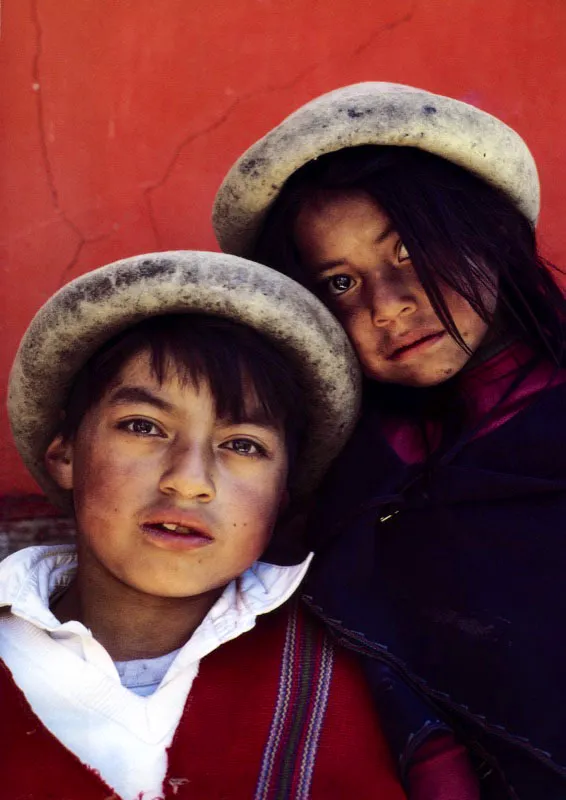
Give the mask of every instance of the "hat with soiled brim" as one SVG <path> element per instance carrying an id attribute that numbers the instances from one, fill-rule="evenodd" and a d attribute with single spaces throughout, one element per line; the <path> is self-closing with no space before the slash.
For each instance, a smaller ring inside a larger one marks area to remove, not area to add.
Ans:
<path id="1" fill-rule="evenodd" d="M 55 484 L 44 465 L 45 450 L 58 429 L 69 390 L 79 369 L 109 338 L 149 317 L 166 314 L 203 313 L 220 316 L 247 325 L 274 342 L 296 367 L 305 391 L 307 426 L 306 438 L 289 483 L 297 494 L 310 492 L 347 439 L 357 418 L 360 396 L 360 372 L 353 350 L 340 325 L 316 297 L 292 280 L 271 269 L 234 256 L 210 252 L 176 251 L 143 255 L 121 260 L 86 274 L 63 287 L 40 308 L 23 337 L 11 371 L 8 395 L 8 410 L 15 442 L 28 469 L 51 500 L 69 510 L 72 497 Z"/>
<path id="2" fill-rule="evenodd" d="M 238 255 L 250 255 L 265 216 L 288 178 L 305 164 L 320 156 L 346 148 L 364 145 L 410 146 L 429 152 L 465 168 L 504 192 L 534 226 L 538 217 L 540 202 L 539 180 L 534 159 L 522 138 L 502 121 L 467 103 L 409 86 L 382 82 L 365 82 L 344 87 L 318 97 L 300 108 L 249 148 L 229 170 L 215 198 L 212 219 L 215 232 L 222 250 Z"/>

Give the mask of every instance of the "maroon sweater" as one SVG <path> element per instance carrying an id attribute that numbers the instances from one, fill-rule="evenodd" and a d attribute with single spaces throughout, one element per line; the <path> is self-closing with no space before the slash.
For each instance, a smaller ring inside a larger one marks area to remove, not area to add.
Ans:
<path id="1" fill-rule="evenodd" d="M 336 649 L 316 621 L 292 602 L 275 612 L 259 618 L 255 629 L 226 644 L 203 660 L 168 754 L 168 767 L 161 798 L 142 797 L 138 800 L 276 800 L 341 800 L 347 796 L 361 800 L 400 800 L 404 798 L 365 687 L 353 656 L 341 649 Z M 0 797 L 4 800 L 120 800 L 100 777 L 60 743 L 40 722 L 6 668 L 0 661 Z"/>

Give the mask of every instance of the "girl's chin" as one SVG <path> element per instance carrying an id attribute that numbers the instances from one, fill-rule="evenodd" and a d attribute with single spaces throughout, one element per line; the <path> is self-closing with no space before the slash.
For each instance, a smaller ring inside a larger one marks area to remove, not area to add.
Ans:
<path id="1" fill-rule="evenodd" d="M 438 365 L 430 369 L 426 369 L 424 365 L 416 365 L 411 369 L 405 369 L 397 371 L 387 371 L 364 369 L 364 373 L 367 378 L 374 381 L 391 385 L 395 385 L 418 388 L 423 388 L 436 386 L 451 379 L 465 367 L 468 359 L 460 363 Z"/>

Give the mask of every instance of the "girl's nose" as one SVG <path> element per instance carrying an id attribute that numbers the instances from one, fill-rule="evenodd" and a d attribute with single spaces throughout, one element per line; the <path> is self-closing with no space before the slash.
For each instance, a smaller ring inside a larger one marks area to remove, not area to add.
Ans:
<path id="1" fill-rule="evenodd" d="M 418 303 L 414 294 L 407 290 L 407 286 L 397 285 L 393 282 L 381 281 L 376 281 L 372 288 L 370 300 L 372 322 L 377 327 L 384 327 L 401 317 L 411 316 L 417 309 Z"/>
<path id="2" fill-rule="evenodd" d="M 197 447 L 191 448 L 183 447 L 172 454 L 162 475 L 159 487 L 161 492 L 168 495 L 174 495 L 184 499 L 195 500 L 202 502 L 210 502 L 216 495 L 216 489 L 212 475 L 213 459 L 211 454 L 207 453 L 204 448 Z"/>

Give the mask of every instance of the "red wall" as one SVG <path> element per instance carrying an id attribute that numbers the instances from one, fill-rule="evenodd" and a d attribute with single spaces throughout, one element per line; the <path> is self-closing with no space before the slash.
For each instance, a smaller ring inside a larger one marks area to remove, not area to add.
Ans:
<path id="1" fill-rule="evenodd" d="M 209 0 L 14 0 L 3 4 L 3 115 L 6 125 L 1 217 L 6 255 L 2 258 L 0 495 L 36 491 L 10 441 L 4 403 L 8 372 L 19 339 L 34 312 L 62 283 L 93 267 L 139 252 L 173 248 L 216 249 L 208 217 L 212 199 L 225 170 L 240 151 L 298 105 L 320 93 L 343 84 L 370 79 L 406 82 L 476 103 L 520 130 L 532 147 L 541 172 L 544 205 L 540 229 L 544 252 L 566 266 L 566 243 L 561 235 L 566 211 L 566 193 L 562 184 L 566 171 L 566 2 L 560 0 Z"/>

